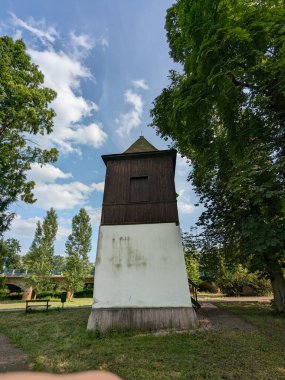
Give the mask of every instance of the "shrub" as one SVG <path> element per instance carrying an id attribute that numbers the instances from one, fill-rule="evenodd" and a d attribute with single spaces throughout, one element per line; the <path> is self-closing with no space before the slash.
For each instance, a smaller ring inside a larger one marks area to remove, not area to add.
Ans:
<path id="1" fill-rule="evenodd" d="M 60 298 L 62 291 L 45 291 L 41 292 L 37 294 L 37 298 Z"/>
<path id="2" fill-rule="evenodd" d="M 248 270 L 241 265 L 237 265 L 232 271 L 226 270 L 218 281 L 218 284 L 225 295 L 232 296 L 240 296 L 245 294 L 248 295 L 257 295 L 255 296 L 267 295 L 271 293 L 271 287 L 270 282 L 266 279 L 261 277 L 261 274 L 257 272 L 255 273 L 249 273 Z M 250 293 L 250 288 L 252 290 Z"/>
<path id="3" fill-rule="evenodd" d="M 74 298 L 92 298 L 93 296 L 93 289 L 85 289 L 81 291 L 79 291 L 74 293 Z"/>
<path id="4" fill-rule="evenodd" d="M 218 293 L 220 290 L 218 286 L 214 283 L 209 282 L 205 281 L 204 281 L 199 284 L 199 290 L 203 292 L 216 293 Z"/>

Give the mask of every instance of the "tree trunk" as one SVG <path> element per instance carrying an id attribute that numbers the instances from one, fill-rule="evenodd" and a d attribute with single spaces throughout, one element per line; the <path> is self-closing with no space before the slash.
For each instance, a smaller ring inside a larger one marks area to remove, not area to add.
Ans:
<path id="1" fill-rule="evenodd" d="M 73 291 L 67 291 L 67 298 L 70 302 L 72 300 L 74 293 Z"/>
<path id="2" fill-rule="evenodd" d="M 285 280 L 283 272 L 281 267 L 277 260 L 276 261 L 270 260 L 270 262 L 268 262 L 268 270 L 270 277 L 272 287 L 274 296 L 274 305 L 275 309 L 279 312 L 285 313 Z"/>

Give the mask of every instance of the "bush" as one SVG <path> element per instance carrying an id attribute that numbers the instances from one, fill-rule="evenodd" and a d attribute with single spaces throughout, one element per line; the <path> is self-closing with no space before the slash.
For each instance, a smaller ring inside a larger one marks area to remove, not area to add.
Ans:
<path id="1" fill-rule="evenodd" d="M 205 292 L 214 293 L 214 294 L 219 293 L 220 290 L 218 286 L 214 283 L 209 282 L 205 281 L 204 281 L 199 284 L 199 291 Z"/>
<path id="2" fill-rule="evenodd" d="M 6 299 L 13 300 L 21 300 L 23 295 L 23 292 L 15 292 L 13 293 L 9 293 Z"/>
<path id="3" fill-rule="evenodd" d="M 224 294 L 230 296 L 238 296 L 247 295 L 258 296 L 267 295 L 272 292 L 271 286 L 269 280 L 262 278 L 260 273 L 249 273 L 248 270 L 240 265 L 239 265 L 232 271 L 225 271 L 221 277 L 218 281 L 219 286 Z"/>
<path id="4" fill-rule="evenodd" d="M 85 289 L 81 291 L 79 291 L 74 293 L 74 298 L 92 298 L 93 296 L 93 289 Z"/>
<path id="5" fill-rule="evenodd" d="M 270 281 L 268 279 L 260 278 L 256 277 L 258 276 L 254 276 L 248 285 L 253 291 L 253 295 L 260 296 L 266 296 L 272 294 L 272 289 Z"/>
<path id="6" fill-rule="evenodd" d="M 46 298 L 60 298 L 62 291 L 45 291 L 41 292 L 37 294 L 37 298 L 41 299 Z"/>

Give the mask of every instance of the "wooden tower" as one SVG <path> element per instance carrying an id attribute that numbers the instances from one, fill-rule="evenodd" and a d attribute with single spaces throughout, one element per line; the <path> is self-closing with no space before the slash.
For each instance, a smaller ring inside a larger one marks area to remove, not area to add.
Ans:
<path id="1" fill-rule="evenodd" d="M 122 154 L 115 154 L 102 156 L 107 168 L 101 222 L 99 231 L 94 280 L 94 301 L 88 324 L 88 329 L 104 331 L 108 330 L 149 329 L 156 330 L 166 328 L 194 328 L 197 323 L 196 315 L 191 303 L 183 254 L 177 207 L 174 179 L 176 158 L 176 150 L 158 150 L 147 141 L 144 137 L 140 137 L 135 143 Z"/>

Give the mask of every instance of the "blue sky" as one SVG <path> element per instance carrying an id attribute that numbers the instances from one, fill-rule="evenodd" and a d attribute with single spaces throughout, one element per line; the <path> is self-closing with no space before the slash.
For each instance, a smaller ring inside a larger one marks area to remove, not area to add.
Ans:
<path id="1" fill-rule="evenodd" d="M 92 218 L 93 234 L 93 248 L 89 258 L 94 261 L 104 184 L 105 168 L 101 158 L 101 154 L 121 153 L 142 134 L 159 149 L 167 149 L 170 144 L 157 136 L 154 129 L 146 126 L 150 123 L 149 110 L 154 99 L 168 83 L 168 71 L 177 67 L 169 57 L 164 24 L 166 11 L 174 1 L 162 0 L 123 0 L 117 1 L 109 0 L 13 1 L 2 0 L 0 11 L 0 34 L 24 39 L 29 54 L 45 75 L 45 84 L 56 90 L 58 95 L 52 106 L 57 113 L 53 134 L 33 139 L 44 148 L 55 146 L 60 151 L 58 163 L 41 168 L 34 165 L 28 177 L 36 181 L 35 195 L 38 201 L 33 205 L 27 205 L 19 202 L 12 207 L 17 215 L 7 236 L 19 239 L 24 253 L 28 250 L 33 237 L 36 221 L 42 219 L 50 207 L 54 207 L 58 213 L 59 230 L 56 243 L 56 254 L 64 254 L 64 245 L 71 228 L 71 218 L 84 206 Z M 197 201 L 190 185 L 186 180 L 190 165 L 183 159 L 178 157 L 176 177 L 176 189 L 179 194 L 178 205 L 181 227 L 184 232 L 195 224 L 201 209 L 194 206 Z"/>

